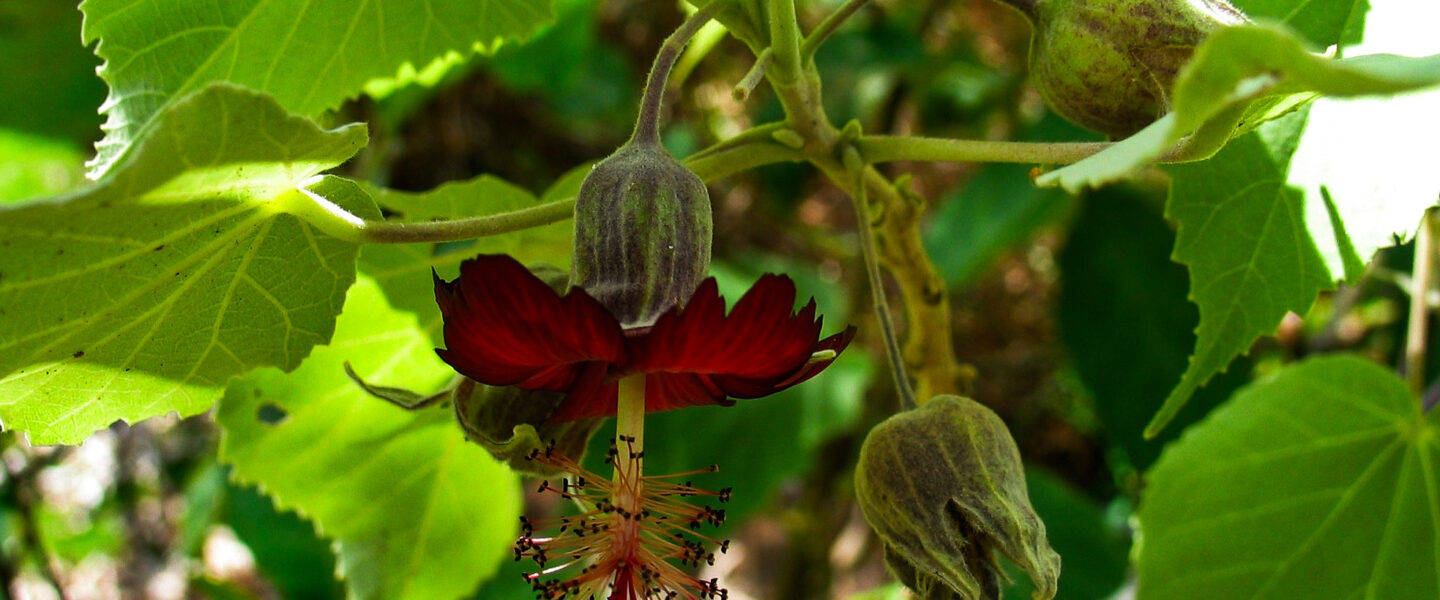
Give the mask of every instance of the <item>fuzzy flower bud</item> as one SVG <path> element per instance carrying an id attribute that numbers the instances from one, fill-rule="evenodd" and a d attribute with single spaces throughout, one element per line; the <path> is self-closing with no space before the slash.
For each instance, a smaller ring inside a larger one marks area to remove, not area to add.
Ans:
<path id="1" fill-rule="evenodd" d="M 1060 570 L 1060 558 L 1048 545 L 1044 526 L 1030 505 L 1019 452 L 1002 421 L 991 410 L 967 398 L 942 394 L 919 408 L 895 415 L 873 428 L 864 442 L 855 477 L 856 495 L 867 521 L 883 541 L 887 563 L 893 573 L 924 600 L 986 600 L 998 598 L 1003 572 L 997 554 L 1003 554 L 1027 572 L 1035 585 L 1035 598 L 1053 598 Z"/>
<path id="2" fill-rule="evenodd" d="M 699 177 L 675 160 L 658 142 L 632 141 L 598 164 L 582 183 L 575 209 L 575 232 L 571 284 L 580 287 L 606 307 L 625 329 L 648 327 L 665 311 L 684 304 L 707 274 L 711 257 L 712 217 L 708 192 Z"/>

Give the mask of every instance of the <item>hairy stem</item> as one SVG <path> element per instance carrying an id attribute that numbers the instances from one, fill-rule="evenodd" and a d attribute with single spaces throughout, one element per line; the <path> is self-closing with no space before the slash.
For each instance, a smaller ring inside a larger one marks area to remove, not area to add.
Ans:
<path id="1" fill-rule="evenodd" d="M 1100 142 L 1047 143 L 968 140 L 903 136 L 862 136 L 856 144 L 867 162 L 878 163 L 897 161 L 1034 163 L 1039 164 L 1070 164 L 1091 156 L 1111 146 L 1111 143 Z"/>
<path id="2" fill-rule="evenodd" d="M 1422 218 L 1416 236 L 1414 266 L 1412 270 L 1410 311 L 1408 319 L 1407 338 L 1404 356 L 1404 373 L 1409 389 L 1419 397 L 1425 389 L 1425 369 L 1428 305 L 1428 296 L 1434 282 L 1436 257 L 1436 212 L 1433 208 L 1426 211 Z"/>
<path id="3" fill-rule="evenodd" d="M 802 67 L 800 49 L 801 36 L 795 9 L 795 0 L 768 0 L 771 43 L 774 59 L 773 77 L 786 83 L 797 81 L 800 77 Z"/>
<path id="4" fill-rule="evenodd" d="M 769 65 L 773 59 L 773 49 L 765 48 L 757 57 L 755 63 L 742 79 L 732 90 L 732 97 L 739 102 L 745 102 L 764 77 Z"/>
<path id="5" fill-rule="evenodd" d="M 366 221 L 359 229 L 361 243 L 409 243 L 459 241 L 529 229 L 573 218 L 575 198 L 568 198 L 516 211 L 494 215 L 462 219 L 422 222 L 382 222 Z"/>
<path id="6" fill-rule="evenodd" d="M 873 228 L 873 221 L 869 209 L 869 201 L 864 179 L 865 164 L 855 149 L 847 146 L 844 150 L 843 164 L 853 177 L 854 194 L 852 198 L 858 218 L 857 228 L 863 257 L 872 292 L 873 303 L 898 396 L 903 410 L 913 409 L 918 406 L 905 366 L 890 310 L 885 295 Z"/>
<path id="7" fill-rule="evenodd" d="M 637 121 L 630 142 L 659 144 L 659 126 L 661 110 L 667 82 L 671 71 L 685 46 L 690 40 L 713 16 L 717 9 L 727 3 L 723 0 L 717 0 L 701 8 L 691 15 L 665 40 L 657 53 L 648 76 Z"/>
<path id="8" fill-rule="evenodd" d="M 960 394 L 973 378 L 973 370 L 959 364 L 951 338 L 951 320 L 948 293 L 922 244 L 920 221 L 924 206 L 906 197 L 889 181 L 871 167 L 865 167 L 861 178 L 851 176 L 837 153 L 842 134 L 829 120 L 822 106 L 819 75 L 810 66 L 802 77 L 788 81 L 771 69 L 770 82 L 786 112 L 788 125 L 803 141 L 797 150 L 835 184 L 853 197 L 863 184 L 867 196 L 879 210 L 876 216 L 877 249 L 881 265 L 893 275 L 898 286 L 907 325 L 903 349 L 906 364 L 914 381 L 917 401 L 922 404 L 936 394 Z"/>

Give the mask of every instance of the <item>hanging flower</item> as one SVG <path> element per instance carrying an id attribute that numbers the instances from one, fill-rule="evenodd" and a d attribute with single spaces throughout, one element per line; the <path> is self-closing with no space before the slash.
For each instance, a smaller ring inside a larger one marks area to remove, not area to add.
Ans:
<path id="1" fill-rule="evenodd" d="M 728 315 L 713 277 L 703 280 L 685 303 L 666 310 L 649 326 L 626 328 L 599 302 L 578 286 L 560 296 L 511 256 L 482 255 L 462 263 L 460 277 L 451 283 L 436 278 L 436 297 L 444 317 L 445 348 L 436 352 L 459 372 L 484 384 L 556 391 L 568 394 L 550 422 L 616 414 L 618 379 L 643 373 L 646 383 L 645 410 L 651 412 L 706 404 L 732 405 L 732 398 L 755 398 L 775 393 L 811 378 L 828 366 L 853 338 L 855 328 L 818 340 L 822 325 L 813 300 L 794 313 L 796 287 L 787 276 L 766 274 L 738 301 Z"/>

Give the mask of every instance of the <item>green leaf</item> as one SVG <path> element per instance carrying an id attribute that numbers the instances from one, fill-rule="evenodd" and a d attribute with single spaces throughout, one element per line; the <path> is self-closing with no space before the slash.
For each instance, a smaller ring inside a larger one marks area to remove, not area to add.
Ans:
<path id="1" fill-rule="evenodd" d="M 226 521 L 236 535 L 250 550 L 260 573 L 280 592 L 280 597 L 291 600 L 317 600 L 344 597 L 343 589 L 336 577 L 335 559 L 327 542 L 317 536 L 313 525 L 292 513 L 277 511 L 271 499 L 255 488 L 232 485 L 226 487 Z"/>
<path id="2" fill-rule="evenodd" d="M 215 81 L 227 81 L 272 94 L 286 110 L 313 117 L 358 94 L 368 79 L 395 76 L 403 65 L 424 65 L 451 52 L 491 51 L 504 39 L 527 36 L 552 18 L 549 0 L 478 0 L 416 4 L 405 2 L 356 3 L 343 0 L 318 0 L 313 2 L 240 0 L 198 10 L 187 0 L 87 0 L 80 6 L 85 15 L 83 39 L 86 44 L 100 40 L 96 53 L 106 61 L 99 73 L 112 90 L 105 104 L 107 137 L 98 144 L 91 172 L 102 174 L 153 128 L 158 113 L 184 95 Z"/>
<path id="3" fill-rule="evenodd" d="M 1061 338 L 1078 375 L 1093 398 L 1093 405 L 1107 436 L 1123 450 L 1133 468 L 1143 472 L 1153 463 L 1165 443 L 1231 395 L 1236 388 L 1250 379 L 1248 364 L 1230 365 L 1231 376 L 1219 377 L 1203 388 L 1159 438 L 1146 440 L 1141 432 L 1183 373 L 1196 340 L 1194 331 L 1200 317 L 1195 306 L 1187 300 L 1187 274 L 1183 267 L 1171 261 L 1168 254 L 1175 245 L 1175 235 L 1161 215 L 1161 197 L 1126 185 L 1111 185 L 1085 194 L 1079 216 L 1073 225 L 1057 260 L 1062 277 L 1057 313 Z"/>
<path id="4" fill-rule="evenodd" d="M 314 345 L 327 341 L 353 275 L 356 246 L 324 236 L 284 210 L 310 200 L 297 189 L 308 178 L 343 161 L 366 143 L 362 125 L 323 131 L 311 121 L 287 114 L 266 96 L 219 84 L 174 104 L 157 118 L 155 134 L 95 186 L 69 196 L 0 206 L 0 419 L 6 428 L 24 431 L 35 444 L 74 443 L 119 419 L 133 421 L 165 413 L 196 414 L 209 408 L 229 378 L 259 365 L 295 368 Z M 378 214 L 366 198 L 333 198 L 359 214 Z"/>
<path id="5" fill-rule="evenodd" d="M 1038 186 L 1058 186 L 1074 191 L 1119 180 L 1160 159 L 1179 140 L 1194 133 L 1196 151 L 1203 155 L 1215 151 L 1243 119 L 1268 118 L 1277 114 L 1246 114 L 1262 97 L 1286 107 L 1286 97 L 1314 93 L 1336 96 L 1395 94 L 1440 84 L 1440 55 L 1416 58 L 1387 55 L 1371 55 L 1351 58 L 1333 59 L 1311 53 L 1295 35 L 1280 25 L 1248 25 L 1222 29 L 1198 46 L 1194 58 L 1178 74 L 1172 98 L 1173 111 L 1134 135 L 1089 158 L 1038 177 Z"/>
<path id="6" fill-rule="evenodd" d="M 1440 413 L 1421 414 L 1419 401 L 1387 370 L 1355 356 L 1329 356 L 1296 364 L 1245 390 L 1169 449 L 1151 473 L 1139 515 L 1143 538 L 1138 556 L 1139 599 L 1340 599 L 1405 600 L 1440 597 L 1440 469 Z"/>
<path id="7" fill-rule="evenodd" d="M 393 306 L 415 314 L 434 341 L 439 342 L 442 323 L 433 293 L 432 270 L 448 280 L 457 277 L 460 262 L 480 254 L 509 254 L 526 264 L 544 263 L 568 271 L 574 224 L 565 221 L 540 227 L 480 238 L 472 242 L 453 244 L 420 244 L 368 245 L 361 250 L 360 268 L 379 283 Z M 379 204 L 400 220 L 411 221 L 465 218 L 497 214 L 532 207 L 540 202 L 529 192 L 489 174 L 462 182 L 448 183 L 429 192 L 413 193 L 371 187 L 370 192 Z M 561 183 L 569 186 L 569 178 L 562 178 Z"/>
<path id="8" fill-rule="evenodd" d="M 1284 22 L 1306 38 L 1312 44 L 1323 48 L 1338 43 L 1353 14 L 1358 11 L 1363 15 L 1367 0 L 1236 0 L 1235 5 L 1244 11 L 1246 15 L 1254 19 Z"/>
<path id="9" fill-rule="evenodd" d="M 233 465 L 236 479 L 263 487 L 282 509 L 295 510 L 313 521 L 323 534 L 336 540 L 340 565 L 353 597 L 446 599 L 466 595 L 493 572 L 514 537 L 521 502 L 515 476 L 477 445 L 468 444 L 449 409 L 408 412 L 369 396 L 346 376 L 342 365 L 347 360 L 370 381 L 428 391 L 438 390 L 455 375 L 433 352 L 433 346 L 412 315 L 390 308 L 376 283 L 362 276 L 351 289 L 332 344 L 317 351 L 293 374 L 267 368 L 234 381 L 221 404 L 217 417 L 224 430 L 220 458 Z"/>
<path id="10" fill-rule="evenodd" d="M 1169 167 L 1173 182 L 1166 215 L 1179 223 L 1174 259 L 1190 268 L 1190 298 L 1199 306 L 1200 318 L 1195 349 L 1184 375 L 1146 429 L 1146 436 L 1153 436 L 1172 419 L 1197 388 L 1226 367 L 1234 357 L 1246 351 L 1257 337 L 1272 333 L 1288 311 L 1305 314 L 1320 291 L 1333 287 L 1336 276 L 1328 269 L 1306 227 L 1303 194 L 1285 183 L 1289 160 L 1303 126 L 1303 114 L 1296 113 L 1234 140 L 1209 161 Z"/>

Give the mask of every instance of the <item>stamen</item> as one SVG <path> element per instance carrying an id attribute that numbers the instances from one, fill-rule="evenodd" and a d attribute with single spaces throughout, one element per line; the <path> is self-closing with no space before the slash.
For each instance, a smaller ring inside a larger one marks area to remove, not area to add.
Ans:
<path id="1" fill-rule="evenodd" d="M 544 452 L 533 452 L 530 459 L 572 476 L 552 482 L 541 483 L 540 493 L 553 493 L 576 502 L 583 510 L 582 514 L 542 519 L 521 518 L 521 536 L 514 545 L 514 558 L 534 560 L 539 570 L 525 575 L 539 600 L 607 600 L 614 597 L 636 600 L 723 600 L 729 596 L 716 580 L 702 581 L 687 572 L 703 563 L 714 564 L 715 553 L 706 549 L 715 546 L 721 554 L 728 550 L 729 540 L 718 540 L 697 531 L 702 525 L 717 526 L 724 522 L 724 509 L 688 503 L 691 498 L 712 498 L 721 503 L 729 501 L 730 488 L 715 491 L 698 488 L 685 478 L 718 471 L 715 465 L 691 471 L 654 476 L 641 476 L 642 452 L 631 452 L 635 439 L 621 436 L 626 452 L 621 452 L 613 442 L 605 457 L 615 470 L 615 479 L 602 479 L 549 448 Z M 576 573 L 568 579 L 547 579 L 566 570 Z M 541 531 L 550 532 L 548 536 L 536 537 Z"/>

